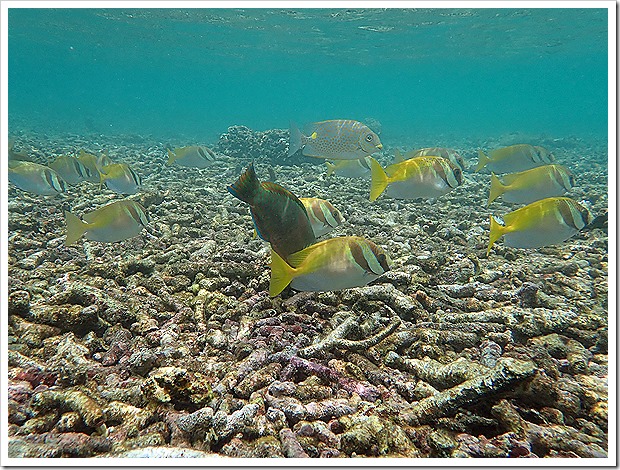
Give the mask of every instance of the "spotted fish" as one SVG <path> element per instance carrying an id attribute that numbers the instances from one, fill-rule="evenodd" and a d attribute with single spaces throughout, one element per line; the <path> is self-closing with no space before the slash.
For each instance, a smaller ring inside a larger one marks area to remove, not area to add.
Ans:
<path id="1" fill-rule="evenodd" d="M 492 172 L 491 179 L 491 184 L 488 205 L 494 200 L 501 196 L 503 200 L 507 202 L 527 204 L 531 203 L 537 200 L 555 196 L 559 196 L 570 190 L 574 185 L 574 176 L 567 168 L 561 165 L 553 164 L 551 165 L 545 165 L 521 172 L 504 175 L 500 178 Z"/>
<path id="2" fill-rule="evenodd" d="M 117 242 L 137 236 L 148 223 L 148 219 L 144 207 L 136 201 L 128 200 L 121 200 L 107 205 L 84 215 L 82 220 L 69 211 L 65 211 L 67 230 L 65 245 L 69 246 L 76 242 L 84 235 L 90 240 L 104 242 Z"/>
<path id="3" fill-rule="evenodd" d="M 563 197 L 552 197 L 537 201 L 507 214 L 503 217 L 504 225 L 500 224 L 494 217 L 490 215 L 490 239 L 487 251 L 487 256 L 496 241 L 504 235 L 506 245 L 518 248 L 535 248 L 560 243 L 568 239 L 589 224 L 592 220 L 592 216 L 588 209 L 581 204 L 569 198 Z"/>
<path id="4" fill-rule="evenodd" d="M 526 144 L 518 144 L 490 151 L 488 156 L 484 154 L 482 150 L 478 150 L 479 160 L 474 172 L 477 172 L 486 167 L 492 171 L 498 173 L 510 173 L 522 171 L 554 162 L 554 156 L 543 147 Z"/>
<path id="5" fill-rule="evenodd" d="M 303 204 L 310 220 L 315 236 L 319 237 L 328 233 L 343 223 L 344 219 L 340 211 L 333 206 L 329 201 L 317 198 L 300 198 L 300 200 Z"/>
<path id="6" fill-rule="evenodd" d="M 382 145 L 378 135 L 361 122 L 352 120 L 330 120 L 314 123 L 309 136 L 303 135 L 295 125 L 291 123 L 290 133 L 289 156 L 294 154 L 302 148 L 302 154 L 307 156 L 335 160 L 356 160 L 370 155 L 382 149 Z"/>
<path id="7" fill-rule="evenodd" d="M 316 239 L 304 205 L 293 193 L 276 183 L 270 182 L 259 182 L 252 163 L 246 170 L 235 183 L 227 187 L 228 191 L 235 197 L 250 205 L 250 212 L 257 232 L 260 238 L 270 243 L 273 250 L 285 259 L 292 253 L 299 251 L 314 243 Z"/>
<path id="8" fill-rule="evenodd" d="M 434 198 L 448 193 L 462 183 L 462 170 L 445 158 L 433 156 L 418 157 L 390 165 L 384 170 L 376 160 L 371 159 L 372 180 L 371 185 L 370 202 L 375 200 L 386 190 L 388 196 L 399 199 Z"/>
<path id="9" fill-rule="evenodd" d="M 272 250 L 270 293 L 272 297 L 278 295 L 289 283 L 293 289 L 301 291 L 337 291 L 350 288 L 363 286 L 376 279 L 390 269 L 390 261 L 383 249 L 371 241 L 358 236 L 349 236 L 332 238 L 312 245 L 299 252 L 290 254 L 288 263 Z"/>

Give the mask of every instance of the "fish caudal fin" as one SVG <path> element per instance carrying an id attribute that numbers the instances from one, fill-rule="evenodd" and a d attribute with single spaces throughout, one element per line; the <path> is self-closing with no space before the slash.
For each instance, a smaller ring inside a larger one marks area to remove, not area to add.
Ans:
<path id="1" fill-rule="evenodd" d="M 301 132 L 293 122 L 290 122 L 290 126 L 289 130 L 290 134 L 289 144 L 288 157 L 290 157 L 296 153 L 296 152 L 302 148 L 303 144 L 303 136 Z"/>
<path id="2" fill-rule="evenodd" d="M 482 151 L 483 150 L 478 150 L 478 154 L 479 160 L 474 171 L 478 172 L 483 168 L 491 161 Z"/>
<path id="3" fill-rule="evenodd" d="M 335 169 L 336 169 L 336 165 L 332 163 L 328 162 L 326 162 L 327 170 L 327 176 L 329 176 L 334 173 Z"/>
<path id="4" fill-rule="evenodd" d="M 170 148 L 167 148 L 168 159 L 167 164 L 168 165 L 172 165 L 177 158 L 177 156 L 176 154 L 172 152 Z"/>
<path id="5" fill-rule="evenodd" d="M 373 158 L 371 158 L 371 181 L 370 202 L 375 201 L 385 190 L 389 182 L 388 177 L 384 170 L 378 162 Z"/>
<path id="6" fill-rule="evenodd" d="M 253 202 L 256 195 L 261 189 L 261 184 L 257 177 L 252 162 L 243 174 L 238 179 L 234 184 L 228 186 L 227 189 L 231 194 L 242 201 L 252 205 Z"/>
<path id="7" fill-rule="evenodd" d="M 272 249 L 271 252 L 271 274 L 269 291 L 270 297 L 275 297 L 285 289 L 290 283 L 294 277 L 295 269 L 290 266 Z"/>
<path id="8" fill-rule="evenodd" d="M 491 202 L 498 198 L 498 197 L 506 191 L 505 187 L 493 172 L 491 175 L 491 184 L 488 202 L 487 207 L 489 206 Z"/>
<path id="9" fill-rule="evenodd" d="M 487 252 L 487 257 L 494 243 L 506 233 L 505 227 L 501 225 L 496 221 L 492 215 L 490 217 L 490 238 L 488 247 Z"/>
<path id="10" fill-rule="evenodd" d="M 66 236 L 65 245 L 67 246 L 71 245 L 80 239 L 87 229 L 88 225 L 79 218 L 70 212 L 65 210 L 66 226 Z"/>

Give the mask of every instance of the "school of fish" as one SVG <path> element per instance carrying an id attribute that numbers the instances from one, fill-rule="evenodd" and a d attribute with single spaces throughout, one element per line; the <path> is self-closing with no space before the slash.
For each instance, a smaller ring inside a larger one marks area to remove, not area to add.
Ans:
<path id="1" fill-rule="evenodd" d="M 349 236 L 320 239 L 345 222 L 342 213 L 327 200 L 311 197 L 299 197 L 292 191 L 272 181 L 259 181 L 252 162 L 235 182 L 226 187 L 229 193 L 249 206 L 256 234 L 271 246 L 271 274 L 269 294 L 276 297 L 288 286 L 298 291 L 335 291 L 367 285 L 391 269 L 390 256 L 373 241 L 357 236 Z M 500 197 L 504 202 L 525 205 L 499 217 L 491 215 L 487 255 L 502 236 L 506 245 L 517 248 L 535 248 L 562 243 L 590 224 L 595 219 L 584 204 L 564 196 L 575 184 L 575 177 L 567 167 L 554 163 L 555 157 L 543 147 L 526 144 L 518 144 L 486 152 L 478 151 L 479 160 L 474 171 L 491 170 L 488 206 Z M 381 197 L 410 200 L 438 198 L 463 185 L 466 166 L 463 158 L 456 150 L 442 147 L 429 147 L 402 153 L 396 148 L 393 162 L 384 168 L 372 155 L 384 149 L 379 136 L 363 123 L 353 120 L 328 120 L 312 123 L 306 135 L 291 123 L 289 157 L 298 152 L 305 156 L 326 160 L 327 177 L 370 178 L 369 199 L 371 203 Z M 100 188 L 125 196 L 137 194 L 143 185 L 140 175 L 128 164 L 111 160 L 107 154 L 95 155 L 80 149 L 76 155 L 59 155 L 46 165 L 32 162 L 27 153 L 13 151 L 13 140 L 9 140 L 8 176 L 10 182 L 22 191 L 44 196 L 54 196 L 81 182 L 99 183 Z M 82 237 L 92 241 L 112 243 L 139 236 L 150 221 L 144 207 L 136 201 L 126 198 L 102 206 L 80 216 L 66 210 L 66 245 L 76 244 Z M 196 145 L 174 148 L 166 144 L 167 164 L 199 169 L 217 162 L 217 154 L 207 147 Z"/>

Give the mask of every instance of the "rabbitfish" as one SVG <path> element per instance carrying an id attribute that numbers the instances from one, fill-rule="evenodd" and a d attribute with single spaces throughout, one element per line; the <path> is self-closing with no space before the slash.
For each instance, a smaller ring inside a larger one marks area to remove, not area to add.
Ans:
<path id="1" fill-rule="evenodd" d="M 59 176 L 57 172 L 50 168 L 36 163 L 16 160 L 13 161 L 9 160 L 8 177 L 9 181 L 22 190 L 28 192 L 41 195 L 52 195 L 67 191 L 64 180 Z"/>

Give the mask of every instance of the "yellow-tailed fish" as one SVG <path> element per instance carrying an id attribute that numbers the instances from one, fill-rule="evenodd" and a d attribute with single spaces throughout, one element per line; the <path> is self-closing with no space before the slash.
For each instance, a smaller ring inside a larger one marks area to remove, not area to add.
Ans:
<path id="1" fill-rule="evenodd" d="M 527 204 L 542 199 L 555 196 L 559 196 L 570 190 L 574 185 L 574 177 L 570 170 L 561 165 L 555 164 L 551 164 L 538 167 L 521 172 L 504 175 L 499 177 L 492 172 L 491 179 L 491 184 L 488 205 L 494 200 L 501 196 L 503 200 L 507 202 Z"/>
<path id="2" fill-rule="evenodd" d="M 317 198 L 300 198 L 307 212 L 315 237 L 319 237 L 328 233 L 341 224 L 345 220 L 339 210 L 334 207 L 329 201 Z"/>
<path id="3" fill-rule="evenodd" d="M 251 163 L 246 170 L 235 183 L 226 188 L 235 197 L 249 204 L 252 217 L 256 231 L 260 238 L 270 243 L 272 248 L 282 257 L 287 259 L 290 254 L 301 250 L 315 242 L 316 238 L 313 231 L 311 223 L 303 203 L 290 191 L 276 183 L 259 181 Z"/>
<path id="4" fill-rule="evenodd" d="M 175 163 L 181 166 L 197 168 L 207 168 L 216 158 L 216 154 L 209 148 L 202 146 L 185 146 L 187 147 L 175 148 L 174 150 L 169 147 L 167 148 L 168 158 L 168 165 Z"/>
<path id="5" fill-rule="evenodd" d="M 91 182 L 100 182 L 100 172 L 103 167 L 112 163 L 108 156 L 104 154 L 97 156 L 93 154 L 85 152 L 82 148 L 76 158 L 90 171 L 91 176 L 87 180 Z"/>
<path id="6" fill-rule="evenodd" d="M 376 160 L 371 159 L 371 167 L 372 177 L 370 197 L 370 201 L 374 201 L 387 189 L 388 196 L 399 199 L 434 198 L 446 194 L 462 183 L 462 170 L 445 158 L 433 156 L 418 157 L 388 166 L 385 171 Z"/>
<path id="7" fill-rule="evenodd" d="M 271 297 L 278 295 L 290 283 L 292 288 L 301 291 L 334 291 L 363 286 L 376 279 L 389 270 L 390 259 L 383 249 L 371 241 L 357 236 L 332 238 L 318 243 L 290 256 L 288 263 L 272 250 L 270 289 Z"/>
<path id="8" fill-rule="evenodd" d="M 526 144 L 518 144 L 490 151 L 488 156 L 484 154 L 482 150 L 478 150 L 479 160 L 474 172 L 480 171 L 484 166 L 497 173 L 510 173 L 522 171 L 554 162 L 554 156 L 543 147 Z"/>
<path id="9" fill-rule="evenodd" d="M 67 230 L 65 245 L 70 245 L 76 242 L 84 235 L 90 240 L 104 242 L 115 242 L 125 240 L 137 236 L 148 223 L 148 218 L 144 208 L 139 202 L 128 200 L 121 200 L 107 205 L 84 215 L 81 220 L 69 211 L 65 211 Z"/>
<path id="10" fill-rule="evenodd" d="M 445 158 L 461 168 L 461 170 L 465 170 L 466 168 L 463 158 L 456 150 L 448 148 L 438 147 L 431 147 L 427 148 L 423 148 L 416 150 L 406 152 L 403 157 L 398 149 L 395 150 L 395 156 L 394 163 L 398 163 L 405 160 L 421 156 L 437 156 Z"/>
<path id="11" fill-rule="evenodd" d="M 109 165 L 102 167 L 100 171 L 100 180 L 101 184 L 105 184 L 110 190 L 120 194 L 134 194 L 139 191 L 141 184 L 141 180 L 139 176 L 128 164 L 122 163 L 114 163 Z"/>
<path id="12" fill-rule="evenodd" d="M 382 144 L 377 134 L 361 122 L 352 120 L 330 120 L 313 123 L 309 137 L 303 135 L 295 125 L 291 122 L 290 133 L 289 156 L 294 154 L 302 148 L 302 154 L 307 156 L 335 160 L 356 160 L 372 154 L 382 149 Z"/>
<path id="13" fill-rule="evenodd" d="M 487 252 L 487 256 L 496 240 L 504 236 L 506 245 L 517 248 L 535 248 L 560 243 L 568 239 L 582 229 L 592 221 L 592 216 L 588 209 L 581 204 L 569 198 L 563 197 L 553 197 L 540 200 L 507 214 L 503 217 L 504 225 L 500 225 L 494 217 L 490 215 L 490 239 Z"/>
<path id="14" fill-rule="evenodd" d="M 31 162 L 15 160 L 9 161 L 8 176 L 9 181 L 22 190 L 28 192 L 41 195 L 51 195 L 60 193 L 66 191 L 66 185 L 64 181 L 56 171 L 46 166 Z"/>
<path id="15" fill-rule="evenodd" d="M 370 157 L 367 156 L 362 158 L 354 160 L 342 160 L 331 163 L 332 162 L 326 162 L 327 170 L 327 176 L 334 174 L 349 178 L 358 178 L 366 176 L 370 174 Z"/>
<path id="16" fill-rule="evenodd" d="M 73 185 L 88 180 L 93 176 L 90 170 L 75 157 L 66 155 L 60 155 L 48 166 L 57 172 L 65 181 L 67 183 Z"/>

